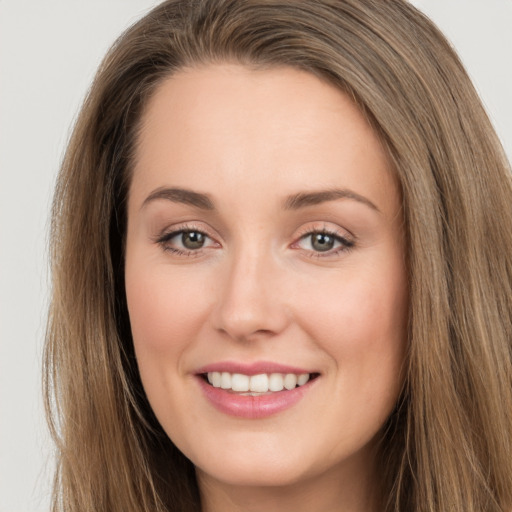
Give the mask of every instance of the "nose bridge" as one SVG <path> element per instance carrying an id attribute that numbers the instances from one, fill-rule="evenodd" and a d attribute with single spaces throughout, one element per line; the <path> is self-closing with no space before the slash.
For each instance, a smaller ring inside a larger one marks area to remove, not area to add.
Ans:
<path id="1" fill-rule="evenodd" d="M 259 334 L 276 334 L 286 327 L 287 317 L 282 294 L 278 284 L 279 266 L 269 246 L 265 244 L 243 244 L 230 255 L 223 285 L 218 305 L 218 328 L 236 339 L 247 339 Z"/>

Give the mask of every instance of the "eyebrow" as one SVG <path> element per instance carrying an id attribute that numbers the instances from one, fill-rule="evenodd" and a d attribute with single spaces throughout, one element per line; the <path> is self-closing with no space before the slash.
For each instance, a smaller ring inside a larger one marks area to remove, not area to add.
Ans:
<path id="1" fill-rule="evenodd" d="M 301 192 L 287 197 L 284 203 L 284 209 L 289 210 L 296 210 L 310 206 L 317 205 L 326 202 L 342 199 L 347 199 L 354 200 L 363 204 L 380 213 L 379 208 L 371 201 L 365 197 L 348 189 L 331 189 L 311 192 Z M 144 201 L 142 207 L 156 200 L 165 200 L 190 205 L 205 210 L 215 210 L 215 206 L 212 200 L 208 195 L 190 190 L 190 189 L 161 187 L 152 192 Z"/>
<path id="2" fill-rule="evenodd" d="M 151 202 L 157 200 L 162 199 L 170 201 L 190 205 L 205 210 L 214 210 L 215 208 L 214 204 L 208 195 L 181 188 L 171 188 L 161 187 L 152 192 L 143 202 L 142 207 L 144 207 Z"/>
<path id="3" fill-rule="evenodd" d="M 379 208 L 371 201 L 365 197 L 348 189 L 330 189 L 328 190 L 298 193 L 288 197 L 284 204 L 285 209 L 292 210 L 296 210 L 302 208 L 340 199 L 347 199 L 354 200 L 363 204 L 380 213 Z"/>

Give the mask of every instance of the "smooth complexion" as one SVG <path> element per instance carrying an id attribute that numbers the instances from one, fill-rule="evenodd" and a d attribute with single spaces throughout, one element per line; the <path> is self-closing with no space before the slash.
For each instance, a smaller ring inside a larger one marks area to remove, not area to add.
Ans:
<path id="1" fill-rule="evenodd" d="M 375 439 L 398 398 L 406 340 L 407 284 L 399 190 L 381 142 L 354 104 L 339 90 L 308 73 L 286 68 L 260 70 L 225 64 L 183 70 L 160 85 L 145 111 L 129 196 L 126 256 L 126 291 L 135 348 L 143 385 L 155 414 L 170 438 L 195 465 L 205 511 L 366 511 L 378 509 L 373 491 L 378 477 L 374 471 Z M 310 373 L 313 378 L 303 387 L 255 397 L 211 387 L 201 373 L 212 370 L 254 374 L 289 370 Z M 260 403 L 284 400 L 284 406 L 266 412 Z M 297 399 L 287 399 L 287 393 L 299 393 Z M 207 392 L 215 392 L 220 405 Z"/>

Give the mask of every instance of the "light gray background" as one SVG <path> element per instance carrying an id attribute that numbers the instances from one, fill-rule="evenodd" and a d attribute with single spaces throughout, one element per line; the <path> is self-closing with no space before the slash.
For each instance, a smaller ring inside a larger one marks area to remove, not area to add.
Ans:
<path id="1" fill-rule="evenodd" d="M 70 127 L 100 59 L 120 32 L 159 2 L 154 0 L 0 0 L 0 512 L 42 512 L 48 510 L 52 464 L 52 450 L 43 416 L 40 388 L 41 353 L 47 303 L 47 271 L 45 257 L 49 208 L 53 184 L 69 133 Z M 512 154 L 512 57 L 512 0 L 414 0 L 415 4 L 434 19 L 456 47 L 474 80 L 510 158 Z"/>

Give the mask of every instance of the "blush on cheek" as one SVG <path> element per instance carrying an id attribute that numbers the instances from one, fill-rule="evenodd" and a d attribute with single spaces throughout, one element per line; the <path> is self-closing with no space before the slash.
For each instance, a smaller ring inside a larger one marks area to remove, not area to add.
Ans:
<path id="1" fill-rule="evenodd" d="M 406 286 L 397 286 L 392 281 L 393 277 L 391 273 L 383 278 L 377 278 L 361 283 L 361 279 L 356 277 L 348 277 L 342 281 L 342 286 L 338 281 L 337 288 L 324 287 L 322 295 L 317 297 L 308 296 L 304 301 L 304 318 L 313 318 L 316 322 L 308 327 L 311 332 L 322 333 L 321 339 L 329 346 L 329 352 L 346 363 L 350 361 L 355 367 L 375 364 L 376 359 L 386 359 L 397 356 L 401 362 L 404 349 L 406 333 L 405 325 L 406 317 L 404 313 L 407 297 Z"/>
<path id="2" fill-rule="evenodd" d="M 130 322 L 135 345 L 143 346 L 145 350 L 150 350 L 164 356 L 168 356 L 181 345 L 189 343 L 194 337 L 195 332 L 201 325 L 201 321 L 207 310 L 207 304 L 211 299 L 197 292 L 202 286 L 199 277 L 188 278 L 187 274 L 179 275 L 169 272 L 168 268 L 155 272 L 144 271 L 144 265 L 140 265 L 138 271 L 131 271 L 127 266 L 126 279 L 126 290 Z"/>
<path id="3" fill-rule="evenodd" d="M 163 293 L 159 287 L 155 287 L 149 282 L 139 275 L 139 279 L 130 279 L 131 275 L 127 273 L 126 286 L 128 309 L 133 339 L 136 346 L 142 343 L 147 348 L 164 351 L 169 341 L 169 323 L 173 324 L 172 311 L 168 306 L 168 300 L 165 293 Z"/>

